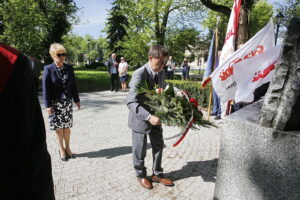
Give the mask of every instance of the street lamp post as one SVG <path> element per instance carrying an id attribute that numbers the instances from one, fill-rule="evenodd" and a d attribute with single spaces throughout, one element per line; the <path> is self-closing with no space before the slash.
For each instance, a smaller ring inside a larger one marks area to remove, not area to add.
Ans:
<path id="1" fill-rule="evenodd" d="M 275 40 L 275 46 L 277 43 L 278 34 L 280 25 L 281 24 L 284 17 L 285 16 L 281 13 L 283 12 L 279 12 L 276 16 L 276 22 L 277 26 Z"/>

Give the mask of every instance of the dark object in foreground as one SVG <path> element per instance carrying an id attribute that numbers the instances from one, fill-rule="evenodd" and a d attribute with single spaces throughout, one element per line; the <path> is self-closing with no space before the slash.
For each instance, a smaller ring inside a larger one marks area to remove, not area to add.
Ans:
<path id="1" fill-rule="evenodd" d="M 1 107 L 0 124 L 2 131 L 0 148 L 1 146 L 2 158 L 1 156 L 2 163 L 0 169 L 2 173 L 0 189 L 1 199 L 20 199 L 43 200 L 55 200 L 53 184 L 50 155 L 47 150 L 45 130 L 43 118 L 40 106 L 36 92 L 36 88 L 33 82 L 32 72 L 29 61 L 22 53 L 6 45 L 0 44 L 0 58 L 1 62 L 0 73 L 0 103 Z"/>

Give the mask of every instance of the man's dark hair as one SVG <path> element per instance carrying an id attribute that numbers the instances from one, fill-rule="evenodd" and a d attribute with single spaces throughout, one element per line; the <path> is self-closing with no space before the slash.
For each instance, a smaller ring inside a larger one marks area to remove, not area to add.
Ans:
<path id="1" fill-rule="evenodd" d="M 165 47 L 161 45 L 154 45 L 150 47 L 148 54 L 148 56 L 152 56 L 154 58 L 168 57 L 169 53 L 166 47 Z"/>

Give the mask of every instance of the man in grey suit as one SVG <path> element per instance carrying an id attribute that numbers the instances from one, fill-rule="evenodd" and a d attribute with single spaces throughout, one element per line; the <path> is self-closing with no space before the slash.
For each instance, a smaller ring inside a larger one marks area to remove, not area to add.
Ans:
<path id="1" fill-rule="evenodd" d="M 111 58 L 108 62 L 108 73 L 110 74 L 111 80 L 111 91 L 115 90 L 116 93 L 118 91 L 119 79 L 118 65 L 119 63 L 117 61 L 117 57 L 116 53 L 112 53 Z"/>
<path id="2" fill-rule="evenodd" d="M 138 94 L 136 90 L 140 83 L 147 83 L 150 88 L 154 88 L 155 84 L 162 88 L 166 87 L 165 78 L 165 73 L 163 69 L 168 58 L 168 51 L 164 46 L 156 45 L 151 47 L 148 53 L 148 58 L 149 62 L 134 72 L 130 84 L 129 82 L 130 89 L 127 98 L 127 104 L 129 111 L 128 125 L 132 130 L 132 141 L 133 163 L 138 180 L 142 186 L 149 189 L 153 188 L 151 181 L 148 180 L 146 172 L 146 168 L 144 165 L 144 159 L 146 155 L 147 135 L 149 135 L 152 148 L 153 160 L 153 174 L 151 178 L 153 182 L 159 182 L 170 187 L 174 185 L 172 181 L 164 177 L 161 165 L 163 148 L 164 146 L 161 123 L 159 118 L 153 115 L 147 110 L 147 106 L 144 104 L 145 100 L 145 94 Z"/>

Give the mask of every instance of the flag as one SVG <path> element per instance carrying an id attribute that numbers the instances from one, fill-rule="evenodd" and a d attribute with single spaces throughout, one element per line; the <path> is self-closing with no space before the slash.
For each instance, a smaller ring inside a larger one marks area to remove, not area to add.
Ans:
<path id="1" fill-rule="evenodd" d="M 231 12 L 230 18 L 228 24 L 226 35 L 223 48 L 222 49 L 219 62 L 220 64 L 230 56 L 235 50 L 235 40 L 238 28 L 238 24 L 239 18 L 240 8 L 242 0 L 234 0 L 234 3 Z M 206 71 L 205 72 L 202 84 L 201 86 L 204 87 L 211 81 L 211 77 L 206 77 Z M 209 57 L 208 56 L 207 66 L 206 70 L 209 67 Z M 213 46 L 210 46 L 210 53 L 211 51 L 211 47 Z M 212 72 L 211 70 L 210 73 Z"/>
<path id="2" fill-rule="evenodd" d="M 240 9 L 242 0 L 234 0 L 234 3 L 231 12 L 230 18 L 228 24 L 226 35 L 220 58 L 220 64 L 226 60 L 235 50 L 235 42 L 238 29 L 238 25 Z"/>
<path id="3" fill-rule="evenodd" d="M 206 68 L 204 73 L 202 85 L 207 84 L 206 82 L 210 80 L 207 79 L 209 78 L 211 74 L 217 66 L 218 64 L 217 44 L 217 30 L 215 30 L 213 35 L 210 46 L 209 53 L 207 61 Z"/>
<path id="4" fill-rule="evenodd" d="M 209 80 L 210 82 L 210 76 L 213 71 L 217 68 L 219 63 L 218 56 L 219 56 L 218 51 L 217 45 L 218 37 L 218 32 L 219 31 L 215 30 L 213 37 L 211 41 L 209 52 L 209 55 L 207 60 L 207 64 L 203 78 L 203 80 L 201 86 L 206 85 Z M 214 90 L 210 92 L 213 92 L 213 108 L 212 110 L 213 114 L 217 114 L 219 115 L 221 114 L 220 101 L 219 97 L 216 94 Z M 209 103 L 209 111 L 210 113 L 211 98 L 210 96 Z"/>
<path id="5" fill-rule="evenodd" d="M 236 90 L 237 84 L 233 76 L 235 64 L 236 64 L 244 60 L 246 60 L 261 54 L 267 50 L 275 46 L 274 41 L 274 35 L 273 24 L 272 19 L 267 25 L 248 41 L 239 49 L 236 51 L 222 63 L 220 62 L 219 66 L 211 75 L 212 83 L 215 90 L 222 102 L 225 102 L 234 99 Z"/>
<path id="6" fill-rule="evenodd" d="M 235 102 L 253 102 L 254 98 L 254 93 L 253 95 L 254 90 L 265 83 L 270 82 L 274 73 L 275 64 L 279 58 L 280 54 L 281 46 L 277 46 L 272 48 L 257 56 L 241 62 L 236 64 L 234 67 L 234 72 L 233 76 L 236 81 L 237 85 L 237 89 L 235 97 Z"/>

